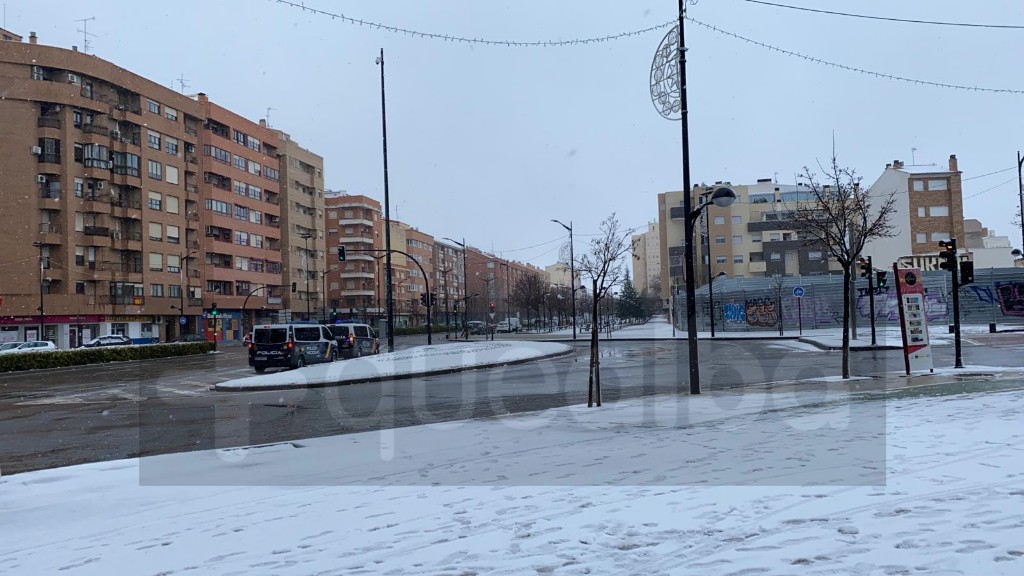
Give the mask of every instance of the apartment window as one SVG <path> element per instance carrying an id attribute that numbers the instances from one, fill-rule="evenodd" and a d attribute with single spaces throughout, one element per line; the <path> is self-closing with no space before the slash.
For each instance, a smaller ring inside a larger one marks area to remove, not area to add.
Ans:
<path id="1" fill-rule="evenodd" d="M 169 120 L 173 121 L 177 121 L 178 117 L 178 113 L 175 109 L 165 106 L 165 117 Z"/>
<path id="2" fill-rule="evenodd" d="M 147 145 L 151 148 L 157 150 L 161 150 L 161 136 L 159 133 L 151 131 L 147 131 Z"/>
<path id="3" fill-rule="evenodd" d="M 749 204 L 774 203 L 775 198 L 773 193 L 769 193 L 767 194 L 751 194 L 749 197 Z"/>
<path id="4" fill-rule="evenodd" d="M 353 210 L 344 210 L 344 219 L 352 219 L 353 217 Z"/>
<path id="5" fill-rule="evenodd" d="M 819 260 L 819 261 L 823 259 L 823 255 L 822 251 L 818 250 L 808 251 L 808 259 L 811 260 Z"/>
<path id="6" fill-rule="evenodd" d="M 233 184 L 233 188 L 234 192 L 240 195 L 245 196 L 247 193 L 247 185 L 243 182 L 234 179 Z"/>
<path id="7" fill-rule="evenodd" d="M 234 243 L 240 245 L 249 245 L 249 237 L 248 233 L 240 231 L 234 231 Z"/>
<path id="8" fill-rule="evenodd" d="M 165 197 L 166 203 L 165 209 L 167 213 L 178 214 L 179 212 L 179 198 L 169 195 Z"/>
<path id="9" fill-rule="evenodd" d="M 731 216 L 731 223 L 734 225 L 738 225 L 742 223 L 742 217 L 739 215 L 735 215 Z"/>
<path id="10" fill-rule="evenodd" d="M 178 156 L 179 152 L 179 144 L 178 140 L 170 137 L 164 137 L 165 145 L 165 149 L 167 153 L 173 156 Z"/>
<path id="11" fill-rule="evenodd" d="M 925 207 L 918 207 L 917 212 L 917 216 L 922 218 L 926 216 L 926 211 Z"/>
<path id="12" fill-rule="evenodd" d="M 724 225 L 725 223 L 725 217 L 723 216 L 715 216 L 714 219 L 714 224 L 717 225 Z"/>
<path id="13" fill-rule="evenodd" d="M 727 263 L 727 257 L 725 256 L 720 256 L 716 257 L 716 263 L 720 264 L 724 264 Z"/>
<path id="14" fill-rule="evenodd" d="M 936 243 L 940 241 L 948 241 L 950 238 L 949 234 L 945 232 L 932 232 L 931 235 L 931 241 Z"/>
<path id="15" fill-rule="evenodd" d="M 279 170 L 269 167 L 264 167 L 264 177 L 269 180 L 274 181 L 279 181 Z"/>
<path id="16" fill-rule="evenodd" d="M 777 232 L 773 232 L 775 233 L 770 233 L 770 241 L 775 242 L 782 240 L 781 239 L 781 234 Z"/>
<path id="17" fill-rule="evenodd" d="M 771 252 L 770 259 L 773 261 L 780 261 L 781 259 L 781 254 L 777 252 L 773 252 L 772 254 Z"/>
<path id="18" fill-rule="evenodd" d="M 75 263 L 76 266 L 85 266 L 85 252 L 84 247 L 76 246 Z"/>
<path id="19" fill-rule="evenodd" d="M 140 173 L 140 156 L 130 153 L 112 152 L 111 157 L 113 168 L 113 173 L 121 175 L 128 175 L 138 177 Z"/>
<path id="20" fill-rule="evenodd" d="M 944 191 L 948 189 L 948 181 L 944 179 L 936 179 L 934 180 L 928 180 L 928 187 L 927 185 L 929 191 Z"/>
<path id="21" fill-rule="evenodd" d="M 264 243 L 264 238 L 262 235 L 250 234 L 250 240 L 252 247 L 262 248 Z"/>
<path id="22" fill-rule="evenodd" d="M 108 147 L 96 144 L 87 144 L 83 146 L 83 155 L 82 153 L 83 162 L 86 167 L 99 168 L 110 168 L 110 159 Z"/>
<path id="23" fill-rule="evenodd" d="M 259 200 L 262 196 L 262 189 L 259 187 L 250 185 L 247 187 L 248 191 L 248 197 Z"/>
<path id="24" fill-rule="evenodd" d="M 248 162 L 246 158 L 236 155 L 234 157 L 234 163 L 235 167 L 239 169 L 244 171 L 248 170 Z"/>
<path id="25" fill-rule="evenodd" d="M 925 182 L 922 180 L 915 180 L 911 182 L 912 186 L 912 191 L 925 191 Z"/>
<path id="26" fill-rule="evenodd" d="M 219 214 L 230 216 L 232 210 L 231 205 L 225 202 L 211 199 L 207 199 L 205 202 L 206 209 L 211 210 Z"/>
<path id="27" fill-rule="evenodd" d="M 75 294 L 85 294 L 85 285 L 86 283 L 82 281 L 76 281 L 75 284 Z"/>
<path id="28" fill-rule="evenodd" d="M 148 160 L 148 177 L 155 179 L 162 179 L 163 171 L 163 167 L 161 163 L 153 160 Z"/>
<path id="29" fill-rule="evenodd" d="M 949 206 L 929 206 L 929 216 L 934 217 L 949 217 Z"/>
<path id="30" fill-rule="evenodd" d="M 204 145 L 204 151 L 205 155 L 211 157 L 220 162 L 226 164 L 231 164 L 231 154 L 225 150 L 209 145 Z"/>
<path id="31" fill-rule="evenodd" d="M 732 243 L 735 244 L 741 244 L 743 243 L 743 239 L 742 235 L 733 235 L 732 238 Z"/>
<path id="32" fill-rule="evenodd" d="M 181 259 L 179 255 L 168 254 L 166 257 L 167 271 L 173 273 L 179 273 L 181 269 L 180 266 L 180 259 Z"/>
<path id="33" fill-rule="evenodd" d="M 262 224 L 262 213 L 258 211 L 254 210 L 249 210 L 249 222 L 257 224 Z"/>
<path id="34" fill-rule="evenodd" d="M 166 182 L 175 185 L 179 184 L 179 170 L 176 166 L 166 165 Z"/>
<path id="35" fill-rule="evenodd" d="M 73 110 L 73 125 L 77 128 L 81 128 L 83 123 L 83 116 L 81 110 Z"/>
<path id="36" fill-rule="evenodd" d="M 249 162 L 249 172 L 257 176 L 261 175 L 261 164 L 254 162 Z"/>
<path id="37" fill-rule="evenodd" d="M 84 184 L 83 179 L 75 178 L 74 183 L 74 192 L 75 196 L 80 198 L 83 197 L 83 190 Z"/>
<path id="38" fill-rule="evenodd" d="M 248 220 L 249 211 L 247 207 L 239 205 L 234 205 L 234 217 L 239 220 Z"/>
<path id="39" fill-rule="evenodd" d="M 752 233 L 751 236 L 751 242 L 754 243 L 761 243 L 762 241 L 762 233 L 758 232 L 759 233 Z"/>
<path id="40" fill-rule="evenodd" d="M 180 298 L 182 295 L 182 289 L 180 285 L 170 284 L 172 285 L 167 285 L 167 293 L 168 297 L 173 298 Z"/>
<path id="41" fill-rule="evenodd" d="M 167 242 L 175 244 L 180 244 L 180 230 L 179 226 L 173 225 L 168 224 L 166 228 L 166 238 Z"/>
<path id="42" fill-rule="evenodd" d="M 160 284 L 150 284 L 150 296 L 155 297 L 164 297 L 164 285 Z"/>
<path id="43" fill-rule="evenodd" d="M 247 146 L 251 149 L 255 151 L 260 151 L 262 147 L 261 142 L 257 139 L 252 137 L 248 137 L 247 142 Z"/>
<path id="44" fill-rule="evenodd" d="M 916 236 L 916 243 L 920 244 L 924 244 L 927 243 L 927 234 L 925 233 L 917 233 Z"/>
<path id="45" fill-rule="evenodd" d="M 147 99 L 146 102 L 147 106 L 147 110 L 151 113 L 160 114 L 160 105 L 152 100 Z"/>
<path id="46" fill-rule="evenodd" d="M 148 207 L 152 210 L 158 211 L 162 210 L 162 196 L 159 192 L 148 192 Z"/>
<path id="47" fill-rule="evenodd" d="M 725 244 L 726 240 L 725 236 L 716 236 L 715 239 L 715 244 Z"/>
<path id="48" fill-rule="evenodd" d="M 162 241 L 163 233 L 162 224 L 154 222 L 148 223 L 148 236 L 150 240 L 157 241 Z"/>
<path id="49" fill-rule="evenodd" d="M 149 271 L 163 271 L 163 255 L 159 253 L 154 253 L 150 252 L 149 255 Z"/>
<path id="50" fill-rule="evenodd" d="M 745 261 L 743 255 L 734 255 L 733 258 L 733 263 L 737 264 L 741 264 Z"/>

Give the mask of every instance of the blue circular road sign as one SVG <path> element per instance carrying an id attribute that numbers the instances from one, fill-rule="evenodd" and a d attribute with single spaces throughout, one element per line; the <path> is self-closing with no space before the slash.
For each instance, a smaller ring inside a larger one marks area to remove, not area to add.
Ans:
<path id="1" fill-rule="evenodd" d="M 187 323 L 187 320 L 185 316 L 180 316 L 179 319 L 179 324 L 183 326 Z"/>
<path id="2" fill-rule="evenodd" d="M 793 289 L 793 293 L 794 297 L 799 298 L 803 297 L 803 296 L 805 292 L 804 288 L 802 286 L 798 286 Z"/>

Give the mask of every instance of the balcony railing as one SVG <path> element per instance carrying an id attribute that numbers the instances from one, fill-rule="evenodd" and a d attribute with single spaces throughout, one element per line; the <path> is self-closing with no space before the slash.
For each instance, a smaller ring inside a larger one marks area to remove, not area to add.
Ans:
<path id="1" fill-rule="evenodd" d="M 46 116 L 47 117 L 39 117 L 37 122 L 37 126 L 41 128 L 61 128 L 61 121 L 59 118 Z"/>
<path id="2" fill-rule="evenodd" d="M 117 262 L 105 261 L 100 263 L 100 270 L 122 273 L 133 273 L 138 274 L 143 272 L 141 263 L 127 262 Z"/>
<path id="3" fill-rule="evenodd" d="M 91 123 L 86 123 L 81 128 L 83 132 L 91 134 L 95 134 L 108 137 L 110 136 L 110 129 Z"/>
<path id="4" fill-rule="evenodd" d="M 84 234 L 88 236 L 110 236 L 110 231 L 109 227 L 89 226 L 85 226 L 83 230 Z"/>
<path id="5" fill-rule="evenodd" d="M 189 126 L 185 126 L 185 132 L 190 135 L 195 136 L 198 134 L 197 129 L 193 127 Z"/>
<path id="6" fill-rule="evenodd" d="M 41 223 L 39 227 L 39 233 L 44 234 L 61 234 L 61 229 L 58 225 L 51 223 Z"/>
<path id="7" fill-rule="evenodd" d="M 123 230 L 121 231 L 115 231 L 111 234 L 112 238 L 116 241 L 141 241 L 142 237 L 141 231 L 127 231 Z"/>
<path id="8" fill-rule="evenodd" d="M 198 186 L 195 184 L 186 184 L 185 187 L 186 192 L 195 194 L 198 193 Z"/>
<path id="9" fill-rule="evenodd" d="M 44 163 L 61 164 L 61 155 L 58 153 L 43 153 L 38 155 L 39 163 Z"/>
<path id="10" fill-rule="evenodd" d="M 141 199 L 123 198 L 118 198 L 116 199 L 112 198 L 111 203 L 113 206 L 122 208 L 141 209 Z"/>
<path id="11" fill-rule="evenodd" d="M 109 295 L 101 295 L 100 300 L 101 304 L 118 305 L 134 305 L 141 306 L 145 304 L 145 297 L 141 296 Z"/>

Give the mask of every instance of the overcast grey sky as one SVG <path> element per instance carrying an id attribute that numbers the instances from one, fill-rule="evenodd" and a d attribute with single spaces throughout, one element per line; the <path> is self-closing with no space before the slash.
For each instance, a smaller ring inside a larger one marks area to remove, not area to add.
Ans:
<path id="1" fill-rule="evenodd" d="M 656 194 L 681 188 L 680 125 L 660 117 L 649 100 L 650 62 L 665 30 L 597 44 L 537 48 L 476 45 L 415 37 L 347 23 L 268 0 L 179 0 L 175 2 L 6 0 L 6 27 L 25 36 L 36 30 L 43 44 L 82 46 L 79 18 L 91 17 L 92 53 L 166 85 L 183 74 L 191 92 L 204 91 L 217 103 L 257 120 L 270 112 L 270 123 L 325 157 L 327 187 L 383 198 L 378 49 L 386 56 L 391 215 L 438 237 L 449 236 L 542 266 L 555 261 L 561 229 L 548 220 L 574 221 L 580 248 L 602 219 L 614 211 L 626 227 L 640 226 L 657 217 Z M 787 56 L 687 23 L 692 181 L 748 183 L 766 177 L 792 184 L 796 172 L 829 156 L 834 133 L 841 160 L 872 182 L 893 159 L 945 167 L 949 154 L 956 154 L 965 178 L 1011 169 L 965 182 L 965 212 L 1020 245 L 1020 230 L 1009 223 L 1017 209 L 1016 150 L 1024 148 L 1022 95 L 948 89 L 872 77 Z M 934 82 L 1024 90 L 1017 61 L 1024 31 L 891 23 L 800 12 L 735 0 L 698 0 L 689 16 L 751 39 L 853 67 Z M 502 3 L 479 0 L 304 0 L 307 6 L 389 25 L 472 38 L 532 41 L 597 37 L 654 26 L 675 19 L 676 0 L 520 0 Z M 1024 4 L 1012 2 L 837 0 L 781 0 L 789 4 L 900 18 L 1024 25 Z"/>

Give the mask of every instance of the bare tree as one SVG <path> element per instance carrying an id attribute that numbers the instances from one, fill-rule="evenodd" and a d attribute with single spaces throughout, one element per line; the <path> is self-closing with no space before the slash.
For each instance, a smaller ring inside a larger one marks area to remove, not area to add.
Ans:
<path id="1" fill-rule="evenodd" d="M 621 259 L 632 251 L 631 236 L 635 230 L 623 230 L 614 213 L 601 223 L 599 235 L 590 241 L 589 252 L 579 257 L 576 267 L 580 274 L 591 279 L 592 290 L 591 297 L 591 337 L 588 391 L 588 407 L 592 407 L 596 401 L 597 406 L 601 406 L 599 344 L 598 309 L 600 301 L 606 297 L 612 288 L 620 283 L 624 277 L 624 267 Z"/>
<path id="2" fill-rule="evenodd" d="M 874 239 L 888 238 L 895 235 L 891 218 L 895 211 L 895 190 L 884 196 L 877 196 L 877 206 L 873 206 L 871 190 L 861 187 L 861 177 L 852 169 L 840 166 L 834 150 L 828 168 L 819 165 L 827 184 L 820 183 L 806 166 L 801 178 L 806 183 L 812 196 L 809 200 L 799 203 L 792 211 L 795 230 L 812 243 L 820 243 L 827 247 L 830 257 L 842 267 L 844 292 L 842 352 L 842 378 L 850 378 L 849 352 L 850 342 L 851 302 L 853 290 L 853 267 L 868 242 Z"/>
<path id="3" fill-rule="evenodd" d="M 546 286 L 539 276 L 535 274 L 526 274 L 518 279 L 514 285 L 511 296 L 511 300 L 515 305 L 526 309 L 528 318 L 530 311 L 536 311 L 538 318 L 540 315 L 542 306 L 546 295 Z"/>

